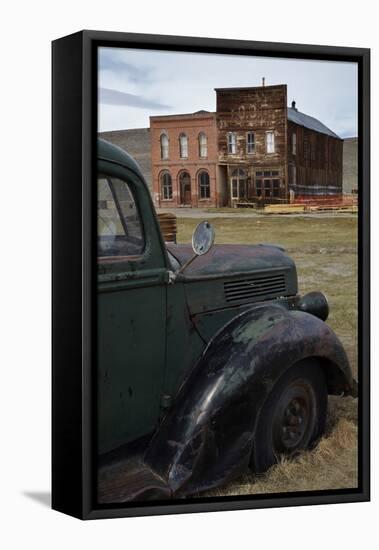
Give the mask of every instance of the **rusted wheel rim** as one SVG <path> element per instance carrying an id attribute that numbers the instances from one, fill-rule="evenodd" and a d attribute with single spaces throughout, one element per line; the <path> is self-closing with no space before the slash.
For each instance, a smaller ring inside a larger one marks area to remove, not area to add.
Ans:
<path id="1" fill-rule="evenodd" d="M 314 428 L 316 404 L 315 396 L 311 386 L 304 381 L 295 381 L 285 389 L 278 401 L 275 411 L 273 421 L 273 443 L 275 454 L 292 454 L 301 449 L 306 447 L 312 435 Z"/>

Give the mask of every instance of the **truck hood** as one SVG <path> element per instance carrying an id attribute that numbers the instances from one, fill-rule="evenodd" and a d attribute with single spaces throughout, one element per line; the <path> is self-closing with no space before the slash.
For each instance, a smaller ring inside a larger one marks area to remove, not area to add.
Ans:
<path id="1" fill-rule="evenodd" d="M 222 245 L 214 245 L 208 253 L 195 259 L 185 270 L 183 274 L 186 279 L 190 279 L 222 277 L 227 277 L 269 270 L 284 269 L 290 269 L 294 267 L 294 262 L 286 255 L 281 247 L 273 245 L 244 245 L 224 244 Z M 169 251 L 181 265 L 182 265 L 194 255 L 191 245 L 187 244 L 173 244 L 169 243 L 167 247 Z"/>
<path id="2" fill-rule="evenodd" d="M 281 247 L 270 245 L 214 245 L 208 253 L 195 259 L 184 271 L 179 278 L 185 282 L 187 304 L 192 315 L 201 314 L 211 311 L 237 307 L 280 297 L 297 295 L 297 281 L 296 268 L 292 259 L 286 255 Z M 181 266 L 193 256 L 192 246 L 188 245 L 167 244 L 168 250 Z"/>

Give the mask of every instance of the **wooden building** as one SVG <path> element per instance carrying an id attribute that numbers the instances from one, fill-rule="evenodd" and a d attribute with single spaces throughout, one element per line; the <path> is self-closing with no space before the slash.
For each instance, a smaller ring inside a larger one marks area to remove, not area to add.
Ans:
<path id="1" fill-rule="evenodd" d="M 245 203 L 273 203 L 342 198 L 343 152 L 343 140 L 318 120 L 297 110 L 295 102 L 287 108 L 287 85 L 267 86 L 263 85 L 258 87 L 232 88 L 216 88 L 216 113 L 203 111 L 185 115 L 174 115 L 150 118 L 152 157 L 152 177 L 155 203 L 160 206 L 233 206 Z"/>
<path id="2" fill-rule="evenodd" d="M 226 199 L 227 204 L 250 201 L 270 203 L 308 200 L 329 197 L 342 197 L 342 166 L 343 140 L 318 120 L 298 111 L 295 102 L 287 109 L 287 85 L 233 88 L 216 89 L 217 99 L 217 117 L 219 164 L 223 171 L 223 179 L 227 182 Z"/>
<path id="3" fill-rule="evenodd" d="M 288 188 L 296 201 L 315 199 L 342 198 L 343 190 L 343 140 L 318 120 L 306 114 L 299 112 L 293 100 L 291 107 L 287 109 L 288 127 L 287 149 L 288 169 Z"/>
<path id="4" fill-rule="evenodd" d="M 263 86 L 251 88 L 230 88 L 216 89 L 219 163 L 225 183 L 225 203 L 230 205 L 251 200 L 287 200 L 287 90 L 285 85 L 279 86 Z"/>

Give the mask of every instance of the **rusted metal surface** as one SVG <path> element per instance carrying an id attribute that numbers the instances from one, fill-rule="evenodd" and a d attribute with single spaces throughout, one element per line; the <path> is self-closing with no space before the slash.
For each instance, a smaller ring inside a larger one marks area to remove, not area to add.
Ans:
<path id="1" fill-rule="evenodd" d="M 166 482 L 142 461 L 132 462 L 129 460 L 125 460 L 116 464 L 111 468 L 104 469 L 100 470 L 98 478 L 98 502 L 102 504 L 108 504 L 132 501 L 161 500 L 166 500 L 172 498 L 172 493 Z"/>
<path id="2" fill-rule="evenodd" d="M 327 325 L 311 315 L 297 311 L 289 311 L 282 307 L 270 305 L 252 309 L 234 320 L 214 338 L 179 393 L 173 407 L 150 444 L 145 459 L 167 482 L 175 496 L 186 495 L 216 486 L 243 473 L 248 465 L 254 439 L 254 430 L 261 406 L 278 378 L 290 366 L 307 357 L 317 357 L 325 369 L 330 393 L 352 393 L 354 384 L 346 355 L 338 339 Z"/>
<path id="3" fill-rule="evenodd" d="M 177 277 L 169 277 L 188 261 L 193 252 L 191 246 L 170 244 L 167 254 L 146 186 L 130 158 L 104 145 L 100 150 L 99 171 L 128 181 L 136 193 L 147 239 L 146 249 L 139 259 L 99 266 L 98 321 L 98 452 L 104 459 L 98 472 L 98 498 L 101 504 L 187 496 L 220 485 L 244 472 L 249 463 L 254 442 L 255 429 L 260 410 L 276 382 L 289 368 L 307 358 L 314 358 L 324 371 L 329 393 L 356 395 L 357 390 L 346 355 L 340 342 L 329 326 L 315 316 L 326 318 L 327 308 L 322 295 L 298 296 L 295 264 L 280 247 L 271 245 L 216 245 L 208 253 L 196 259 Z M 137 438 L 144 438 L 144 445 L 133 453 L 122 446 L 136 443 Z"/>
<path id="4" fill-rule="evenodd" d="M 294 262 L 281 250 L 276 246 L 250 245 L 214 245 L 207 255 L 196 258 L 180 276 L 185 285 L 187 305 L 191 315 L 219 310 L 227 307 L 232 308 L 245 303 L 253 304 L 263 299 L 267 300 L 277 298 L 281 296 L 293 296 L 297 294 L 296 268 Z M 186 245 L 169 245 L 169 250 L 181 264 L 186 264 L 187 258 L 191 257 L 191 247 Z M 227 285 L 231 286 L 232 297 L 228 295 L 229 289 Z M 251 292 L 246 292 L 249 287 Z M 282 284 L 277 284 L 281 280 Z"/>
<path id="5" fill-rule="evenodd" d="M 238 274 L 244 274 L 276 269 L 291 270 L 295 269 L 295 263 L 279 247 L 262 245 L 251 245 L 224 244 L 213 246 L 208 254 L 199 257 L 192 263 L 188 267 L 185 272 L 186 279 L 195 278 L 236 276 Z M 173 256 L 182 264 L 186 263 L 193 254 L 191 245 L 183 244 L 177 245 L 169 244 L 167 247 Z"/>
<path id="6" fill-rule="evenodd" d="M 290 367 L 305 358 L 313 357 L 318 360 L 326 375 L 329 393 L 343 393 L 356 395 L 356 384 L 352 377 L 347 358 L 341 344 L 333 332 L 325 323 L 306 313 L 289 309 L 290 304 L 262 305 L 246 311 L 234 319 L 221 330 L 210 343 L 188 379 L 182 386 L 172 407 L 151 440 L 144 456 L 123 458 L 100 470 L 99 479 L 99 498 L 101 503 L 174 498 L 186 496 L 223 484 L 245 472 L 248 467 L 254 442 L 254 435 L 257 419 L 262 406 L 277 380 Z"/>
<path id="7" fill-rule="evenodd" d="M 97 499 L 100 504 L 105 504 L 120 503 L 132 501 L 159 499 L 167 499 L 171 498 L 172 494 L 170 489 L 163 479 L 147 465 L 143 462 L 143 453 L 147 442 L 143 440 L 131 445 L 126 445 L 116 452 L 110 453 L 106 460 L 103 460 L 98 469 L 97 482 Z"/>

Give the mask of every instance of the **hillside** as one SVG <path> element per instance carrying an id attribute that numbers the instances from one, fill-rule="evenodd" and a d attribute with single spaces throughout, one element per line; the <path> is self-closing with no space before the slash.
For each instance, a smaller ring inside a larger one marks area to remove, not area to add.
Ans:
<path id="1" fill-rule="evenodd" d="M 358 189 L 358 137 L 353 137 L 351 138 L 347 138 L 344 140 L 343 155 L 343 187 L 344 193 L 351 193 L 352 189 Z"/>

